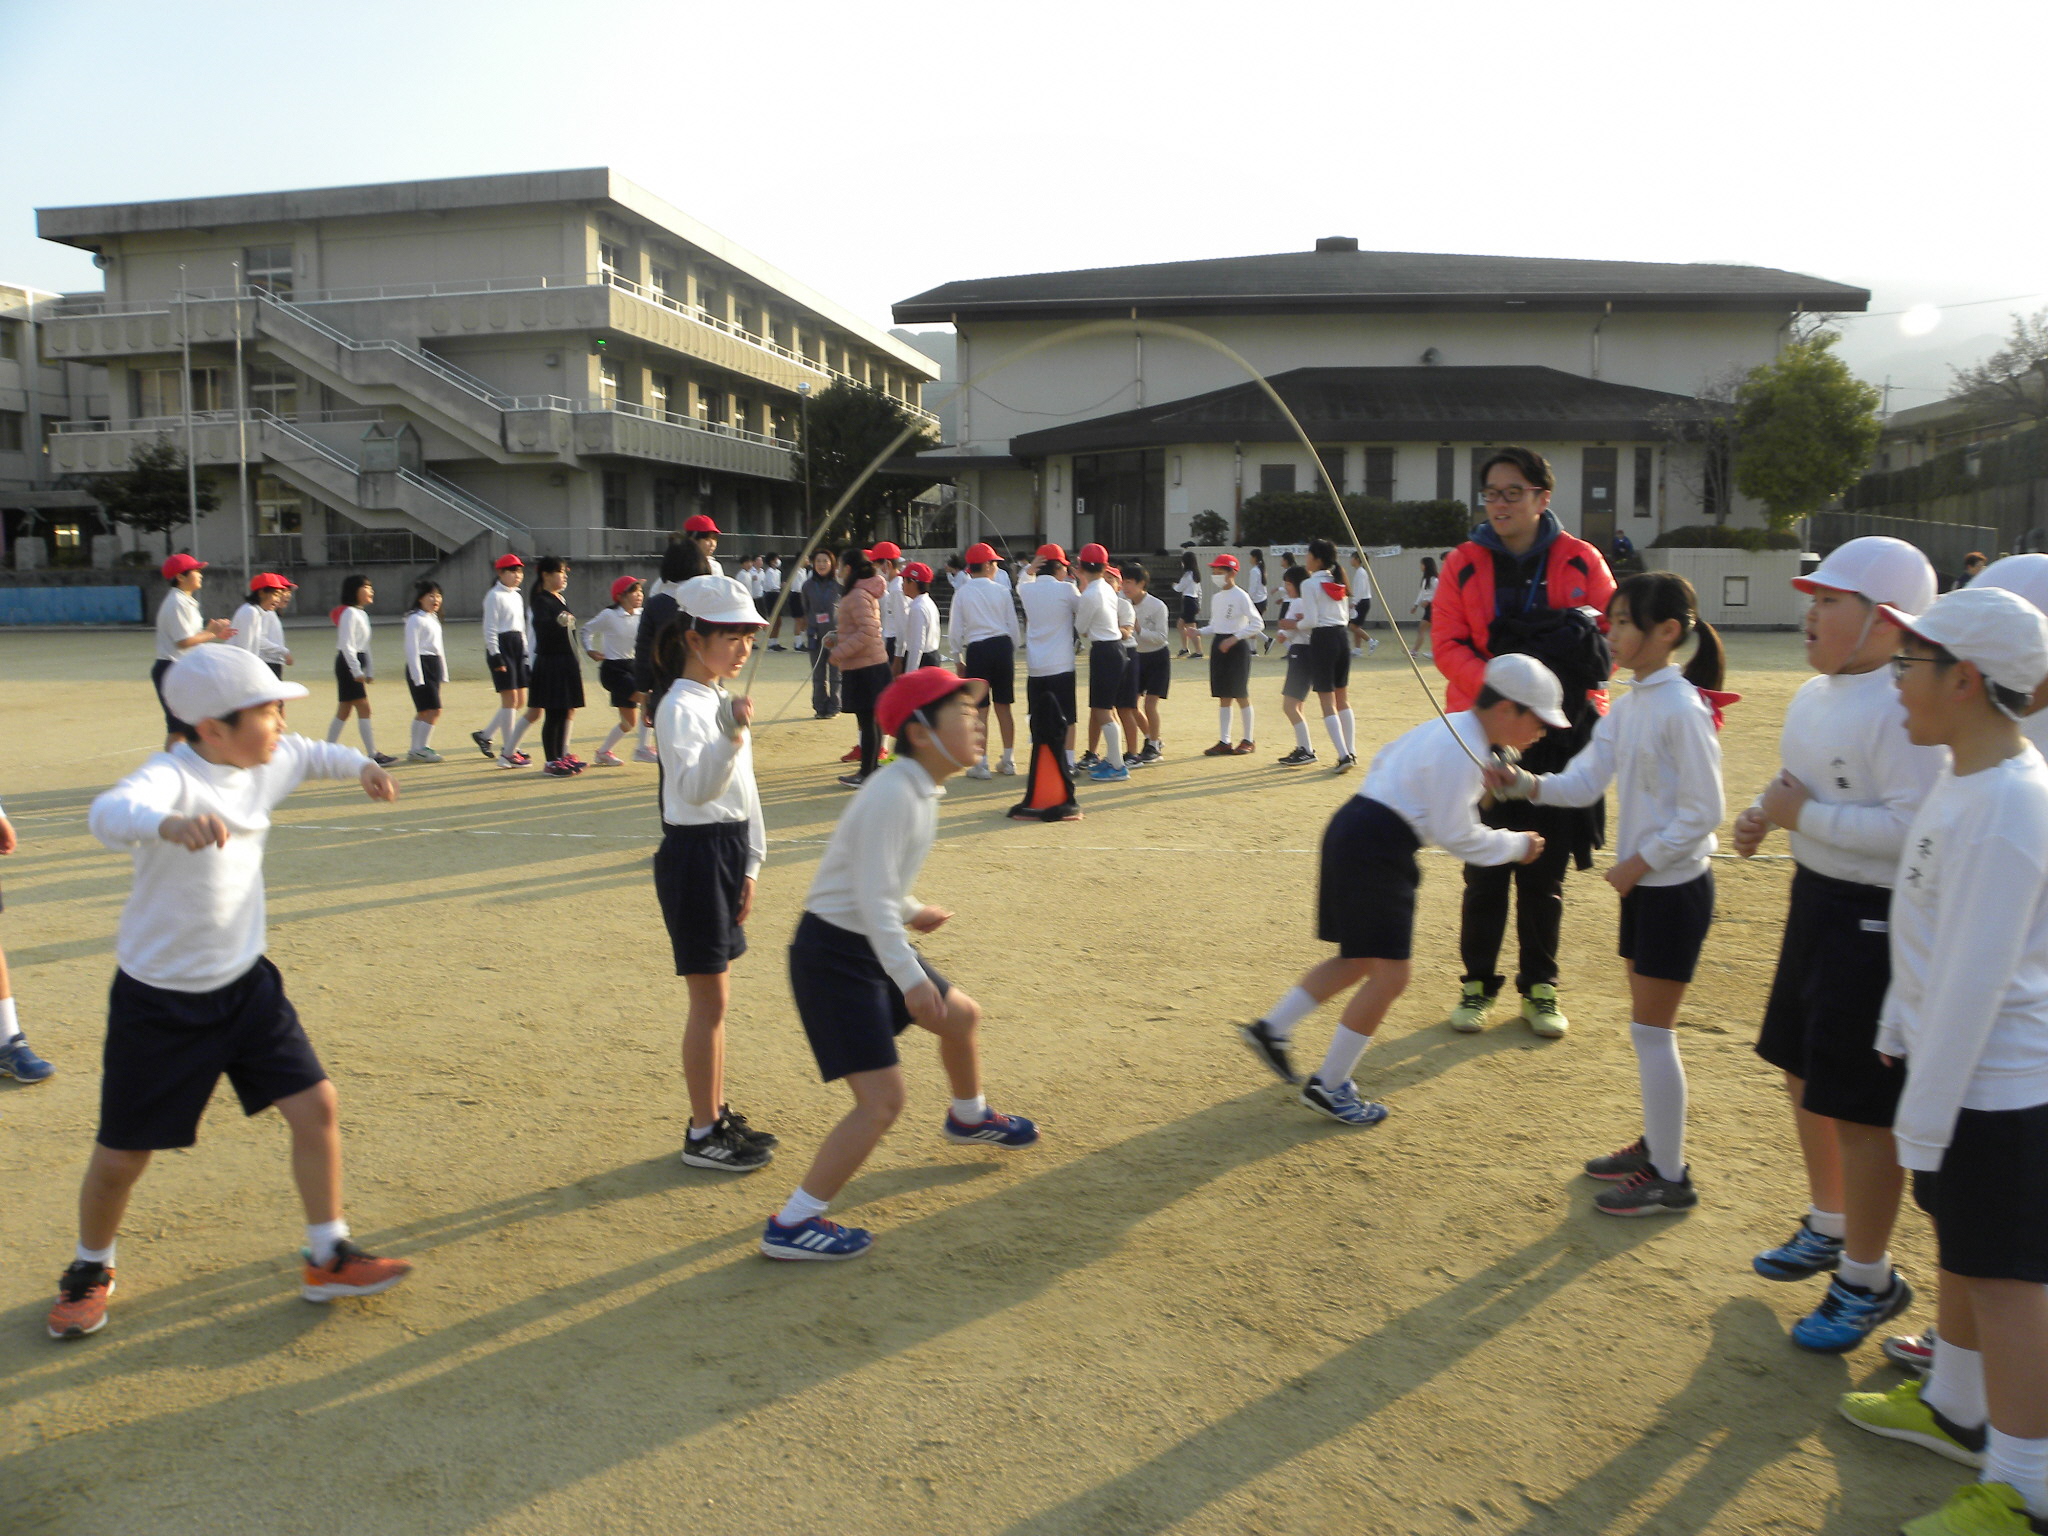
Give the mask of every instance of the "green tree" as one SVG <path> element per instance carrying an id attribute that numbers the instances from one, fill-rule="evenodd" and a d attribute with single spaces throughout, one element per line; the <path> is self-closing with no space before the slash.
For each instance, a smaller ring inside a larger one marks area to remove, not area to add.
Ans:
<path id="1" fill-rule="evenodd" d="M 2011 331 L 2005 345 L 1985 360 L 1968 368 L 1953 370 L 1956 396 L 1979 406 L 2038 424 L 2048 423 L 2048 308 L 2030 316 L 2013 314 Z"/>
<path id="2" fill-rule="evenodd" d="M 173 530 L 191 521 L 191 500 L 188 494 L 187 459 L 164 434 L 133 451 L 127 470 L 89 477 L 90 489 L 107 517 L 148 534 L 163 534 L 166 557 L 171 553 L 170 536 Z M 208 476 L 198 476 L 197 506 L 202 513 L 216 510 L 221 504 Z"/>
<path id="3" fill-rule="evenodd" d="M 1733 468 L 1736 490 L 1764 504 L 1771 526 L 1783 529 L 1848 489 L 1866 469 L 1879 437 L 1879 391 L 1858 379 L 1832 351 L 1837 334 L 1824 332 L 1786 347 L 1773 362 L 1751 370 L 1736 391 Z"/>
<path id="4" fill-rule="evenodd" d="M 902 403 L 872 387 L 840 382 L 818 394 L 808 407 L 807 440 L 799 448 L 807 460 L 814 506 L 821 517 L 853 481 L 905 426 L 917 422 L 918 430 L 891 458 L 904 459 L 937 444 L 932 428 L 911 416 Z M 934 476 L 879 472 L 864 484 L 830 534 L 831 540 L 869 544 L 880 536 L 888 520 L 907 506 L 910 499 L 937 481 Z"/>
<path id="5" fill-rule="evenodd" d="M 1212 510 L 1206 510 L 1195 515 L 1190 521 L 1190 534 L 1194 543 L 1199 546 L 1220 546 L 1226 542 L 1229 534 L 1229 524 L 1221 515 Z"/>

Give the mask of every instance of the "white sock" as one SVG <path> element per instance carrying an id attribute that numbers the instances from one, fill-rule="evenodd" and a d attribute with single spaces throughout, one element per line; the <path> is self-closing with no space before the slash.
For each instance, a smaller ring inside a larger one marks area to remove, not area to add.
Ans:
<path id="1" fill-rule="evenodd" d="M 1001 751 L 1000 763 L 1005 766 L 1014 766 L 1014 748 L 1006 747 Z"/>
<path id="2" fill-rule="evenodd" d="M 415 752 L 422 750 L 424 746 L 424 734 L 427 728 L 426 722 L 416 719 L 411 723 L 410 732 L 410 749 Z"/>
<path id="3" fill-rule="evenodd" d="M 0 997 L 0 1048 L 10 1043 L 21 1034 L 18 1024 L 15 1001 L 11 995 L 6 997 Z"/>
<path id="4" fill-rule="evenodd" d="M 1249 704 L 1245 704 L 1240 707 L 1243 724 L 1242 740 L 1255 741 L 1254 708 Z"/>
<path id="5" fill-rule="evenodd" d="M 367 717 L 358 717 L 359 731 L 366 755 L 376 756 L 377 751 L 375 744 L 374 730 L 371 720 Z"/>
<path id="6" fill-rule="evenodd" d="M 969 1099 L 952 1099 L 952 1113 L 954 1120 L 967 1125 L 978 1125 L 988 1118 L 988 1111 L 984 1096 L 979 1094 Z"/>
<path id="7" fill-rule="evenodd" d="M 117 1246 L 117 1242 L 111 1242 L 103 1249 L 89 1249 L 81 1243 L 76 1246 L 76 1257 L 80 1262 L 97 1263 L 111 1267 L 114 1263 Z"/>
<path id="8" fill-rule="evenodd" d="M 1326 1088 L 1334 1088 L 1349 1081 L 1361 1057 L 1372 1042 L 1372 1037 L 1354 1032 L 1340 1024 L 1335 1032 L 1323 1062 L 1315 1074 Z"/>
<path id="9" fill-rule="evenodd" d="M 1845 1283 L 1872 1292 L 1883 1292 L 1889 1288 L 1893 1271 L 1892 1255 L 1887 1251 L 1880 1259 L 1866 1263 L 1854 1260 L 1844 1255 L 1839 1261 L 1837 1276 Z"/>
<path id="10" fill-rule="evenodd" d="M 1230 738 L 1231 706 L 1226 703 L 1219 706 L 1219 741 L 1228 742 Z"/>
<path id="11" fill-rule="evenodd" d="M 643 711 L 642 717 L 637 732 L 637 746 L 642 749 L 648 749 L 651 745 L 651 725 Z"/>
<path id="12" fill-rule="evenodd" d="M 608 753 L 621 741 L 625 733 L 625 728 L 615 725 L 608 731 L 600 751 Z"/>
<path id="13" fill-rule="evenodd" d="M 327 1223 L 310 1223 L 306 1226 L 307 1244 L 315 1264 L 324 1266 L 332 1262 L 337 1244 L 350 1235 L 350 1230 L 345 1220 L 337 1219 Z"/>
<path id="14" fill-rule="evenodd" d="M 338 716 L 330 720 L 325 739 L 328 744 L 337 743 L 345 726 L 345 720 Z"/>
<path id="15" fill-rule="evenodd" d="M 517 750 L 518 743 L 532 723 L 523 716 L 513 712 L 514 716 L 504 741 L 502 752 L 508 756 Z"/>
<path id="16" fill-rule="evenodd" d="M 2026 1439 L 2006 1434 L 1992 1425 L 1988 1430 L 1984 1465 L 1980 1481 L 2006 1483 L 2020 1493 L 2030 1514 L 2038 1518 L 2048 1516 L 2048 1438 Z"/>
<path id="17" fill-rule="evenodd" d="M 816 1217 L 822 1216 L 828 1207 L 829 1202 L 815 1198 L 799 1186 L 792 1194 L 776 1217 L 777 1221 L 784 1226 L 794 1226 Z"/>
<path id="18" fill-rule="evenodd" d="M 432 738 L 437 722 L 424 720 L 418 722 L 419 746 L 423 749 L 430 749 Z"/>
<path id="19" fill-rule="evenodd" d="M 1933 1367 L 1921 1391 L 1921 1400 L 1963 1428 L 1975 1428 L 1984 1425 L 1988 1418 L 1981 1353 L 1959 1347 L 1943 1337 L 1937 1337 Z"/>
<path id="20" fill-rule="evenodd" d="M 561 754 L 564 759 L 573 756 L 573 726 L 565 722 Z"/>
<path id="21" fill-rule="evenodd" d="M 1120 728 L 1114 721 L 1103 725 L 1103 760 L 1110 768 L 1117 768 L 1123 765 Z"/>
<path id="22" fill-rule="evenodd" d="M 1846 1237 L 1846 1222 L 1844 1213 L 1822 1211 L 1818 1207 L 1810 1206 L 1806 1221 L 1809 1228 L 1820 1235 L 1841 1239 Z"/>
<path id="23" fill-rule="evenodd" d="M 1319 1006 L 1319 1001 L 1298 985 L 1289 990 L 1262 1018 L 1276 1038 L 1284 1041 L 1290 1038 L 1296 1025 Z"/>
<path id="24" fill-rule="evenodd" d="M 1341 730 L 1343 743 L 1342 750 L 1345 755 L 1355 755 L 1356 741 L 1354 712 L 1347 707 L 1337 712 Z"/>
<path id="25" fill-rule="evenodd" d="M 691 1124 L 687 1132 L 689 1140 L 694 1143 L 708 1138 L 715 1127 L 715 1123 L 701 1126 Z"/>
<path id="26" fill-rule="evenodd" d="M 1631 1037 L 1637 1060 L 1648 1146 L 1659 1177 L 1676 1182 L 1685 1172 L 1684 1143 L 1687 1102 L 1687 1084 L 1674 1030 L 1631 1022 Z"/>
<path id="27" fill-rule="evenodd" d="M 1333 712 L 1322 717 L 1323 722 L 1337 755 L 1344 756 L 1346 751 L 1341 722 L 1338 714 Z"/>
<path id="28" fill-rule="evenodd" d="M 1305 717 L 1296 719 L 1292 722 L 1295 739 L 1298 751 L 1307 752 L 1312 750 L 1311 737 Z"/>

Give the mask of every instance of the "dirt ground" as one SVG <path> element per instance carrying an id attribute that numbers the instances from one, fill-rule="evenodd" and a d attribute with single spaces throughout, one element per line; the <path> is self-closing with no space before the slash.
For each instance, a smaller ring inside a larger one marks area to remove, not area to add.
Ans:
<path id="1" fill-rule="evenodd" d="M 1864 1533 L 1940 1503 L 1962 1469 L 1856 1432 L 1835 1415 L 1837 1393 L 1896 1379 L 1872 1346 L 1844 1359 L 1800 1354 L 1784 1336 L 1821 1290 L 1755 1278 L 1749 1255 L 1787 1233 L 1806 1203 L 1779 1086 L 1749 1050 L 1774 959 L 1790 866 L 1719 862 L 1720 914 L 1683 1019 L 1700 1209 L 1680 1219 L 1600 1218 L 1577 1164 L 1638 1130 L 1612 892 L 1590 872 L 1568 884 L 1564 976 L 1571 1037 L 1545 1044 L 1504 1014 L 1470 1038 L 1441 1024 L 1456 987 L 1457 866 L 1426 854 L 1415 978 L 1359 1077 L 1394 1115 L 1363 1133 L 1316 1119 L 1259 1069 L 1231 1034 L 1325 952 L 1313 939 L 1314 851 L 1327 816 L 1359 780 L 1283 769 L 1278 655 L 1258 663 L 1259 754 L 1203 760 L 1214 719 L 1202 664 L 1176 662 L 1165 764 L 1081 793 L 1087 819 L 1057 828 L 1003 820 L 1021 780 L 954 781 L 918 894 L 958 913 L 923 949 L 984 1006 L 990 1099 L 1041 1120 L 1041 1145 L 1010 1155 L 943 1142 L 944 1087 L 929 1040 L 906 1035 L 912 1109 L 834 1214 L 877 1230 L 873 1254 L 852 1265 L 771 1265 L 754 1252 L 761 1219 L 785 1197 L 844 1095 L 815 1081 L 781 965 L 822 841 L 848 797 L 831 782 L 852 725 L 811 721 L 795 654 L 762 666 L 757 760 L 771 846 L 730 1019 L 730 1097 L 784 1142 L 777 1164 L 746 1179 L 680 1167 L 687 1112 L 676 1056 L 685 991 L 670 969 L 647 866 L 658 832 L 651 766 L 591 772 L 567 783 L 493 770 L 465 742 L 490 711 L 473 627 L 449 626 L 457 674 L 438 767 L 404 766 L 395 806 L 323 783 L 286 802 L 270 844 L 271 951 L 341 1092 L 352 1223 L 365 1246 L 418 1263 L 410 1283 L 371 1301 L 312 1307 L 295 1295 L 300 1223 L 281 1124 L 218 1095 L 193 1152 L 160 1155 L 130 1211 L 109 1327 L 69 1346 L 43 1334 L 95 1115 L 104 997 L 129 866 L 85 835 L 86 805 L 158 741 L 146 634 L 0 634 L 0 794 L 24 844 L 1 868 L 5 942 L 26 1031 L 60 1073 L 44 1086 L 0 1085 L 0 1530 L 13 1536 L 374 1531 L 544 1536 L 623 1532 L 1070 1533 Z M 1724 737 L 1731 805 L 1769 776 L 1783 707 L 1804 674 L 1794 636 L 1733 636 L 1735 706 Z M 1386 647 L 1354 677 L 1363 755 L 1424 715 L 1417 686 Z M 317 736 L 331 707 L 326 631 L 300 631 L 301 725 Z M 377 718 L 387 750 L 406 741 L 396 631 L 378 628 Z M 1927 1224 L 1909 1211 L 1897 1247 L 1909 1275 L 1932 1280 Z M 1335 1022 L 1329 1007 L 1301 1027 L 1311 1061 Z M 578 720 L 587 757 L 608 710 Z"/>

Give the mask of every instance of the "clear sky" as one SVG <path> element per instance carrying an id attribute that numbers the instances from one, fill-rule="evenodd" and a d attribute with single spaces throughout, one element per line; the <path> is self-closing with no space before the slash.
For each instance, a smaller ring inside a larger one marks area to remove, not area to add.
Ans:
<path id="1" fill-rule="evenodd" d="M 35 239 L 34 207 L 607 164 L 860 313 L 886 324 L 891 301 L 966 276 L 1309 248 L 1318 234 L 1355 234 L 1367 248 L 1744 263 L 1784 267 L 1873 288 L 1877 311 L 2014 296 L 2014 302 L 1919 313 L 1916 337 L 1893 314 L 1854 322 L 1845 346 L 1867 373 L 1903 368 L 1898 407 L 1934 399 L 1953 351 L 1976 352 L 2014 311 L 2048 304 L 2048 209 L 2037 187 L 2045 121 L 2035 71 L 2048 38 L 2043 0 L 1731 0 L 1683 6 L 1584 0 L 1420 6 L 1361 0 L 1162 5 L 1157 0 L 705 3 L 421 0 L 291 6 L 216 0 L 0 0 L 0 279 L 71 291 L 99 286 L 86 256 Z"/>

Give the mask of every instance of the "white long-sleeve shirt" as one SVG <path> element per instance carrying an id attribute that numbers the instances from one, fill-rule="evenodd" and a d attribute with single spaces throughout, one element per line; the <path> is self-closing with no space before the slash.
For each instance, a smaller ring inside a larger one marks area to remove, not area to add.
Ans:
<path id="1" fill-rule="evenodd" d="M 1027 672 L 1029 676 L 1049 676 L 1075 671 L 1075 617 L 1080 595 L 1071 584 L 1044 573 L 1019 585 L 1018 592 L 1025 613 Z"/>
<path id="2" fill-rule="evenodd" d="M 806 909 L 833 925 L 865 936 L 888 977 L 905 993 L 926 980 L 905 925 L 923 906 L 911 889 L 935 838 L 938 799 L 946 793 L 913 758 L 905 755 L 870 777 L 842 814 L 823 855 L 806 900 Z"/>
<path id="3" fill-rule="evenodd" d="M 487 655 L 496 656 L 500 654 L 500 635 L 516 632 L 522 635 L 528 660 L 534 658 L 535 646 L 530 617 L 519 588 L 506 586 L 501 583 L 493 586 L 485 595 L 482 612 L 482 628 Z"/>
<path id="4" fill-rule="evenodd" d="M 306 778 L 348 779 L 357 776 L 371 761 L 353 748 L 286 734 L 267 765 L 244 769 L 209 763 L 184 742 L 151 758 L 93 801 L 89 815 L 90 833 L 112 851 L 133 853 L 135 880 L 117 928 L 116 960 L 125 973 L 148 985 L 176 992 L 201 993 L 225 987 L 251 969 L 267 943 L 263 861 L 271 810 Z M 226 845 L 194 852 L 161 839 L 157 832 L 166 816 L 218 815 L 230 831 Z"/>
<path id="5" fill-rule="evenodd" d="M 1904 712 L 1888 666 L 1862 674 L 1814 676 L 1801 686 L 1787 710 L 1781 734 L 1781 763 L 1810 793 L 1789 836 L 1790 851 L 1801 866 L 1836 879 L 1890 888 L 1912 819 L 1947 761 L 1947 748 L 1914 746 L 1907 735 Z"/>
<path id="6" fill-rule="evenodd" d="M 956 582 L 948 621 L 951 650 L 956 654 L 964 654 L 966 647 L 979 640 L 1007 636 L 1015 643 L 1021 639 L 1015 609 L 1009 589 L 993 578 L 963 576 Z"/>
<path id="7" fill-rule="evenodd" d="M 1201 631 L 1219 637 L 1248 636 L 1263 632 L 1263 620 L 1253 606 L 1249 595 L 1240 588 L 1232 586 L 1216 591 L 1211 600 L 1209 621 Z"/>
<path id="8" fill-rule="evenodd" d="M 900 639 L 903 633 L 903 623 L 907 610 L 908 600 L 903 593 L 900 574 L 889 578 L 879 605 L 881 626 L 884 639 L 895 638 Z M 898 654 L 902 650 L 899 643 Z"/>
<path id="9" fill-rule="evenodd" d="M 1437 578 L 1429 578 L 1422 583 L 1415 598 L 1411 604 L 1410 614 L 1419 614 L 1423 607 L 1433 603 L 1438 584 Z"/>
<path id="10" fill-rule="evenodd" d="M 1483 727 L 1469 710 L 1449 714 L 1450 729 L 1433 717 L 1379 749 L 1357 794 L 1385 805 L 1398 814 L 1424 846 L 1437 845 L 1467 864 L 1494 865 L 1520 861 L 1531 847 L 1528 833 L 1486 827 L 1478 818 L 1478 803 L 1485 790 L 1484 775 L 1458 743 L 1462 739 L 1484 763 L 1492 751 Z"/>
<path id="11" fill-rule="evenodd" d="M 581 637 L 584 650 L 599 654 L 605 661 L 633 660 L 639 624 L 639 612 L 629 613 L 617 606 L 610 606 L 599 611 L 583 628 Z"/>
<path id="12" fill-rule="evenodd" d="M 1706 874 L 1724 809 L 1720 747 L 1709 702 L 1674 664 L 1636 681 L 1600 719 L 1587 746 L 1558 774 L 1539 776 L 1541 805 L 1582 807 L 1600 801 L 1611 781 L 1617 786 L 1618 822 L 1613 851 L 1618 862 L 1640 855 L 1651 869 L 1639 883 L 1646 886 L 1675 886 Z"/>
<path id="13" fill-rule="evenodd" d="M 1148 592 L 1134 607 L 1136 650 L 1142 654 L 1163 650 L 1168 642 L 1169 630 L 1169 617 L 1167 608 L 1162 600 Z"/>
<path id="14" fill-rule="evenodd" d="M 902 647 L 906 670 L 916 668 L 927 653 L 940 651 L 941 645 L 941 625 L 936 603 L 928 594 L 921 594 L 907 603 L 903 620 Z"/>
<path id="15" fill-rule="evenodd" d="M 1960 1109 L 2007 1111 L 2048 1103 L 2048 766 L 2030 745 L 1991 768 L 1959 777 L 1944 767 L 1912 823 L 1897 870 L 1890 913 L 1891 983 L 1881 1014 L 1877 1050 L 1906 1061 L 1906 1080 L 1893 1125 L 1901 1165 L 1911 1169 L 1938 1170 Z"/>
<path id="16" fill-rule="evenodd" d="M 1202 589 L 1201 577 L 1194 571 L 1184 569 L 1175 583 L 1173 590 L 1181 596 L 1192 596 L 1199 599 Z"/>
<path id="17" fill-rule="evenodd" d="M 204 622 L 199 603 L 195 596 L 174 587 L 168 591 L 158 610 L 155 633 L 155 660 L 175 661 L 183 655 L 184 649 L 177 643 L 203 632 Z"/>
<path id="18" fill-rule="evenodd" d="M 1128 648 L 1132 643 L 1135 636 L 1136 624 L 1135 609 L 1130 600 L 1119 591 L 1116 596 L 1117 613 L 1120 636 Z"/>
<path id="19" fill-rule="evenodd" d="M 1309 645 L 1312 625 L 1307 616 L 1307 604 L 1304 598 L 1296 597 L 1287 600 L 1281 622 L 1289 651 Z M 1285 627 L 1289 618 L 1294 621 L 1293 628 Z"/>
<path id="20" fill-rule="evenodd" d="M 1117 640 L 1121 638 L 1117 607 L 1117 594 L 1106 581 L 1098 578 L 1078 592 L 1074 622 L 1075 631 L 1091 643 Z"/>
<path id="21" fill-rule="evenodd" d="M 662 698 L 655 715 L 657 750 L 662 764 L 661 813 L 664 823 L 683 826 L 746 822 L 748 832 L 747 877 L 755 877 L 765 858 L 765 830 L 753 769 L 750 731 L 737 743 L 718 727 L 719 695 L 712 687 L 688 679 L 677 679 Z"/>
<path id="22" fill-rule="evenodd" d="M 254 603 L 245 602 L 236 611 L 231 622 L 235 632 L 228 643 L 246 649 L 266 663 L 284 665 L 289 653 L 284 643 L 281 619 L 276 611 L 263 608 Z"/>
<path id="23" fill-rule="evenodd" d="M 1349 589 L 1340 573 L 1329 571 L 1311 572 L 1308 585 L 1303 589 L 1302 597 L 1310 627 L 1345 627 L 1351 622 L 1349 604 L 1345 595 L 1333 595 L 1325 590 L 1325 583 L 1337 586 L 1342 594 L 1348 594 Z"/>
<path id="24" fill-rule="evenodd" d="M 447 679 L 448 671 L 441 624 L 436 614 L 415 610 L 406 615 L 404 630 L 404 651 L 406 672 L 411 684 L 424 686 L 426 681 L 421 662 L 423 656 L 431 655 L 440 659 L 443 680 Z"/>
<path id="25" fill-rule="evenodd" d="M 1247 571 L 1244 585 L 1255 606 L 1262 611 L 1269 596 L 1269 592 L 1262 566 L 1254 563 Z"/>
<path id="26" fill-rule="evenodd" d="M 361 607 L 347 606 L 342 609 L 336 624 L 338 651 L 352 676 L 362 679 L 374 680 L 374 665 L 364 663 L 370 652 L 372 634 L 370 622 Z"/>

